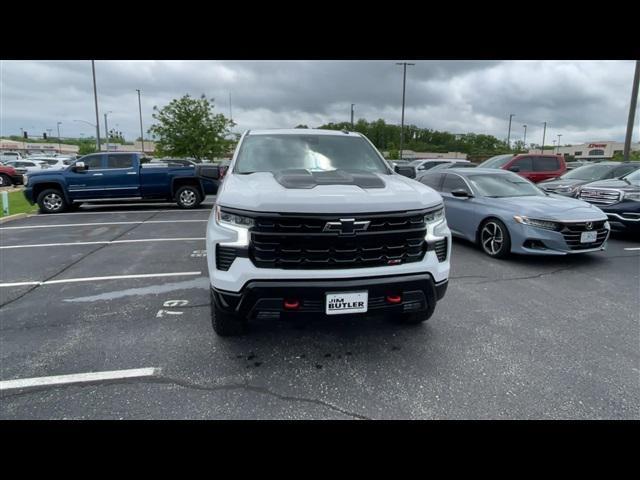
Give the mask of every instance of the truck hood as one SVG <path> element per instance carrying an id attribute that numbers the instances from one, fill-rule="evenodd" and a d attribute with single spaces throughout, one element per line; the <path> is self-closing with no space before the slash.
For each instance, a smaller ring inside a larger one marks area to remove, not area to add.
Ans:
<path id="1" fill-rule="evenodd" d="M 500 207 L 504 208 L 506 203 L 513 210 L 514 214 L 527 216 L 531 218 L 546 220 L 565 221 L 596 220 L 606 220 L 606 216 L 600 209 L 593 205 L 584 201 L 553 194 L 546 196 L 533 196 L 513 197 L 492 199 L 500 202 Z"/>
<path id="2" fill-rule="evenodd" d="M 602 180 L 589 183 L 584 185 L 584 187 L 593 188 L 611 188 L 627 190 L 632 190 L 640 188 L 640 184 L 636 182 L 632 182 L 622 179 L 610 179 L 606 180 Z"/>
<path id="3" fill-rule="evenodd" d="M 413 210 L 431 207 L 442 203 L 442 197 L 435 191 L 429 187 L 406 177 L 396 174 L 387 175 L 372 173 L 373 182 L 365 182 L 372 187 L 360 186 L 347 178 L 342 184 L 336 181 L 329 184 L 306 185 L 302 187 L 288 187 L 279 182 L 271 172 L 257 172 L 249 174 L 228 174 L 222 183 L 216 202 L 219 206 L 262 212 L 313 213 L 362 213 Z"/>
<path id="4" fill-rule="evenodd" d="M 579 185 L 585 184 L 589 182 L 588 180 L 574 179 L 552 179 L 554 180 L 549 180 L 541 182 L 537 184 L 540 188 L 549 188 L 553 189 L 567 187 L 573 187 Z"/>

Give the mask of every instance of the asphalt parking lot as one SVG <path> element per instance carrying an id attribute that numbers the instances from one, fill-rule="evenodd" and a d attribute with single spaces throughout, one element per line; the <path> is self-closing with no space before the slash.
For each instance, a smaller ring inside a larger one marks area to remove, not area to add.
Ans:
<path id="1" fill-rule="evenodd" d="M 181 211 L 171 205 L 84 207 L 78 214 L 38 215 L 0 225 L 0 329 L 1 381 L 97 372 L 148 369 L 137 377 L 3 390 L 0 394 L 0 419 L 417 419 L 640 419 L 640 244 L 635 238 L 611 238 L 606 252 L 566 257 L 517 257 L 502 261 L 491 259 L 466 242 L 454 241 L 449 290 L 430 321 L 419 326 L 400 326 L 383 318 L 280 321 L 253 324 L 249 334 L 239 338 L 218 338 L 211 329 L 204 235 L 212 199 L 195 211 Z"/>

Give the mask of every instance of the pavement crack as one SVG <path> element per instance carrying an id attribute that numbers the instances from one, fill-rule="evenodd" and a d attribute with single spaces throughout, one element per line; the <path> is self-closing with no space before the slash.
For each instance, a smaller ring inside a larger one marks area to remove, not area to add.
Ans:
<path id="1" fill-rule="evenodd" d="M 57 272 L 40 281 L 42 283 L 53 279 L 63 273 L 89 256 L 110 245 L 111 244 L 103 244 L 94 249 L 67 265 Z M 19 300 L 28 294 L 39 288 L 42 285 L 38 284 L 27 290 L 18 296 L 4 303 L 0 303 L 0 308 L 4 307 Z M 145 222 L 151 219 L 159 213 L 157 212 L 146 218 L 139 224 L 134 225 L 112 239 L 109 241 L 115 241 L 136 228 L 137 228 Z"/>
<path id="2" fill-rule="evenodd" d="M 210 392 L 240 390 L 268 395 L 287 402 L 299 402 L 317 405 L 356 419 L 363 420 L 371 420 L 371 418 L 360 414 L 343 409 L 333 404 L 319 399 L 288 395 L 284 395 L 264 387 L 257 386 L 246 383 L 232 383 L 219 385 L 209 386 L 202 385 L 171 377 L 159 375 L 151 377 L 110 380 L 102 380 L 89 382 L 31 387 L 22 388 L 12 393 L 3 392 L 0 396 L 1 399 L 16 398 L 38 392 L 61 388 L 66 389 L 72 387 L 87 387 L 103 385 L 155 383 L 162 384 L 170 384 L 189 389 L 194 390 Z"/>
<path id="3" fill-rule="evenodd" d="M 472 283 L 476 285 L 491 283 L 495 283 L 507 281 L 512 281 L 532 279 L 540 278 L 544 276 L 553 275 L 565 271 L 569 270 L 573 268 L 573 266 L 566 266 L 553 270 L 540 273 L 534 275 L 519 277 L 510 277 L 497 279 L 493 279 L 479 282 Z"/>

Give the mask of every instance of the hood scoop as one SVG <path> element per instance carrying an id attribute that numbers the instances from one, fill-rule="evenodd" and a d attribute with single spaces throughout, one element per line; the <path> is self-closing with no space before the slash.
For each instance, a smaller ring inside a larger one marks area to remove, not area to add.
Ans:
<path id="1" fill-rule="evenodd" d="M 281 185 L 286 188 L 293 189 L 310 189 L 320 185 L 353 185 L 364 189 L 375 188 L 385 188 L 385 182 L 373 173 L 362 171 L 353 171 L 349 172 L 342 170 L 311 172 L 304 169 L 289 169 L 278 171 L 274 173 L 275 180 Z"/>

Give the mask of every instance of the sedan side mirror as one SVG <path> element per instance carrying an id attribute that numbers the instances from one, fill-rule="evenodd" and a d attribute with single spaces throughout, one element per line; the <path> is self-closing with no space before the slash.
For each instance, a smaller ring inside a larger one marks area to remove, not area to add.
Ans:
<path id="1" fill-rule="evenodd" d="M 520 172 L 520 168 L 517 166 L 513 166 L 508 169 L 508 170 L 514 172 Z"/>
<path id="2" fill-rule="evenodd" d="M 467 191 L 463 189 L 457 189 L 452 191 L 451 192 L 452 196 L 460 198 L 471 198 L 474 196 Z"/>
<path id="3" fill-rule="evenodd" d="M 76 172 L 80 172 L 85 171 L 89 169 L 88 165 L 87 165 L 83 162 L 79 161 L 74 164 L 73 169 Z"/>
<path id="4" fill-rule="evenodd" d="M 396 165 L 394 169 L 396 173 L 405 176 L 409 178 L 415 179 L 416 177 L 416 173 L 414 168 L 409 166 L 402 166 Z"/>
<path id="5" fill-rule="evenodd" d="M 197 168 L 197 175 L 204 178 L 214 180 L 220 180 L 220 166 L 198 165 Z"/>

